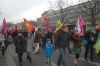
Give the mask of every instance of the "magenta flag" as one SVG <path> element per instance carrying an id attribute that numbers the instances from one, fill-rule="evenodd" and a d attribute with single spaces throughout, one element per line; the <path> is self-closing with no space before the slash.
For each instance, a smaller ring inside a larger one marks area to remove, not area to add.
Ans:
<path id="1" fill-rule="evenodd" d="M 80 15 L 79 18 L 79 23 L 81 31 L 82 33 L 85 25 L 85 23 L 82 17 Z"/>
<path id="2" fill-rule="evenodd" d="M 46 22 L 48 22 L 49 18 L 48 20 L 48 17 L 45 17 L 44 20 Z"/>
<path id="3" fill-rule="evenodd" d="M 2 25 L 2 31 L 3 33 L 7 33 L 8 32 L 7 27 L 6 19 L 4 17 Z"/>
<path id="4" fill-rule="evenodd" d="M 85 23 L 82 17 L 80 16 L 79 15 L 77 22 L 75 29 L 82 35 L 83 35 Z"/>

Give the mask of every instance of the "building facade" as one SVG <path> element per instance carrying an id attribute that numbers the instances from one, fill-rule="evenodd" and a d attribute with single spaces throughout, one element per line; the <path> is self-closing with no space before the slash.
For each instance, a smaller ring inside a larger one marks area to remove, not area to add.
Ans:
<path id="1" fill-rule="evenodd" d="M 58 20 L 57 15 L 60 17 L 61 17 L 61 15 L 66 15 L 64 16 L 64 20 L 63 21 L 64 23 L 67 23 L 67 25 L 69 25 L 69 27 L 74 27 L 76 24 L 78 16 L 80 16 L 81 15 L 84 19 L 87 24 L 90 24 L 90 21 L 89 21 L 89 15 L 86 15 L 85 13 L 83 13 L 83 11 L 85 12 L 87 10 L 82 6 L 82 4 L 78 4 L 78 5 L 71 6 L 63 9 L 64 12 L 63 12 L 63 14 L 62 13 L 60 13 L 60 10 L 57 10 L 57 11 L 52 11 L 52 10 L 45 11 L 41 16 L 40 18 L 38 18 L 38 21 L 41 23 L 39 25 L 42 25 L 43 26 L 45 24 L 44 19 L 45 17 L 48 17 L 49 20 L 48 20 L 48 23 L 50 28 L 51 27 L 51 28 L 55 28 L 56 25 L 56 22 Z M 100 21 L 100 13 L 97 14 L 96 16 L 96 21 Z M 88 2 L 85 2 L 88 5 Z M 100 7 L 100 6 L 97 6 Z M 80 8 L 82 8 L 80 9 Z M 81 10 L 81 9 L 83 9 Z M 82 11 L 82 10 L 84 10 Z M 58 14 L 56 15 L 56 14 Z M 92 2 L 92 1 L 91 1 Z"/>

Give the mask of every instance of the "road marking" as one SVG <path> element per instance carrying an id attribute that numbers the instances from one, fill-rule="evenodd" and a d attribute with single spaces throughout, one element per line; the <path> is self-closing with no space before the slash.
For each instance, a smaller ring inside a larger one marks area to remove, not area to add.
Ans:
<path id="1" fill-rule="evenodd" d="M 100 66 L 100 63 L 93 62 L 89 61 L 87 61 L 89 63 L 97 66 Z M 85 61 L 87 60 L 83 60 L 85 59 L 81 57 L 79 59 L 83 61 Z M 74 55 L 68 55 L 70 56 L 74 58 Z"/>
<path id="2" fill-rule="evenodd" d="M 51 64 L 52 66 L 56 66 L 58 65 L 52 62 Z"/>
<path id="3" fill-rule="evenodd" d="M 88 63 L 98 66 L 100 66 L 100 64 L 95 62 L 88 61 Z M 57 64 L 53 62 L 50 64 L 53 66 L 57 66 Z M 79 59 L 83 61 L 87 61 L 85 60 L 83 60 L 85 59 L 81 57 Z M 74 55 L 68 55 L 70 56 L 74 58 Z"/>

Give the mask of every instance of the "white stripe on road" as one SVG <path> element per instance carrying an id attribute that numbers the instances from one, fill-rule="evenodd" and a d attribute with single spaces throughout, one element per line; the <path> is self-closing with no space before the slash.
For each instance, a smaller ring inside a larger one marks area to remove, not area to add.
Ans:
<path id="1" fill-rule="evenodd" d="M 89 61 L 87 61 L 88 63 L 98 66 L 100 66 L 100 63 L 93 62 Z M 50 64 L 53 66 L 57 66 L 57 64 L 53 62 Z M 80 60 L 85 61 L 87 60 L 85 60 L 81 57 L 80 56 Z M 68 55 L 70 56 L 74 58 L 74 55 Z"/>
<path id="2" fill-rule="evenodd" d="M 52 62 L 51 64 L 52 66 L 56 66 L 58 65 Z"/>
<path id="3" fill-rule="evenodd" d="M 100 63 L 93 62 L 89 61 L 87 61 L 89 63 L 97 66 L 100 66 Z M 87 60 L 84 60 L 81 56 L 79 59 L 83 61 L 85 61 Z M 70 56 L 74 58 L 74 55 L 68 55 Z"/>

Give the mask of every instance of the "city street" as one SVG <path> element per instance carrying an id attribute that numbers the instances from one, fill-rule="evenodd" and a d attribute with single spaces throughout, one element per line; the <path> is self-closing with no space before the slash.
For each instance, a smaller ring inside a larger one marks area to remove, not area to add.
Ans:
<path id="1" fill-rule="evenodd" d="M 45 66 L 45 60 L 42 50 L 41 51 L 39 54 L 35 54 L 31 53 L 32 61 L 31 65 L 28 60 L 26 58 L 26 54 L 24 54 L 23 59 L 23 66 Z M 10 58 L 10 63 L 9 63 L 9 59 L 7 62 L 9 64 L 11 64 L 12 65 L 6 65 L 9 66 L 19 66 L 17 54 L 15 52 L 15 48 L 13 44 L 11 45 L 10 45 L 8 49 L 7 54 L 8 55 L 13 59 L 11 60 Z M 80 58 L 78 62 L 79 62 L 79 66 L 100 66 L 100 64 L 95 62 L 86 61 L 82 58 Z M 66 54 L 66 61 L 68 65 L 69 66 L 74 66 L 73 61 L 74 63 L 74 56 L 73 55 L 69 55 L 68 51 Z M 59 56 L 59 54 L 58 50 L 55 50 L 52 60 L 52 66 L 58 66 L 56 64 L 58 56 Z M 30 51 L 32 50 L 32 40 L 29 39 L 28 42 L 28 49 L 27 47 L 28 51 Z M 100 61 L 99 59 L 98 61 Z M 7 56 L 7 58 L 8 58 L 8 57 Z"/>
<path id="2" fill-rule="evenodd" d="M 0 66 L 100 66 L 100 0 L 0 0 Z"/>

